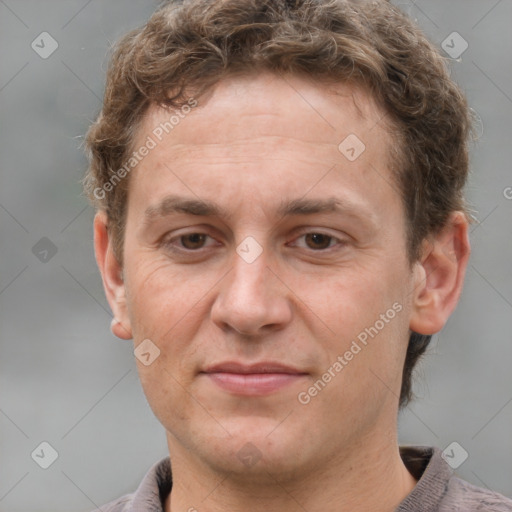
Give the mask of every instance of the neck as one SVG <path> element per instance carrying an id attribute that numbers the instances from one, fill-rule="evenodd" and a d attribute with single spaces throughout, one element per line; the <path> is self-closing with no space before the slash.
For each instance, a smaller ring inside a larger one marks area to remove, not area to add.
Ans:
<path id="1" fill-rule="evenodd" d="M 172 491 L 166 500 L 165 512 L 224 512 L 228 510 L 244 510 L 252 512 L 292 512 L 308 510 L 321 510 L 325 512 L 346 512 L 356 510 L 364 510 L 370 512 L 392 512 L 413 489 L 417 482 L 408 471 L 400 457 L 395 433 L 382 443 L 375 443 L 375 437 L 362 440 L 343 453 L 335 453 L 331 459 L 315 468 L 300 469 L 291 476 L 272 473 L 271 463 L 264 471 L 265 475 L 246 475 L 220 474 L 200 461 L 191 457 L 190 452 L 169 439 L 173 479 Z"/>

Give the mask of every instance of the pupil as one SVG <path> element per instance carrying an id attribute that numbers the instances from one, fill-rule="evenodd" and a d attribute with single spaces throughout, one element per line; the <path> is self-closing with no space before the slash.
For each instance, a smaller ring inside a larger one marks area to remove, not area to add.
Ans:
<path id="1" fill-rule="evenodd" d="M 326 235 L 317 233 L 313 233 L 315 234 L 308 234 L 307 237 L 309 237 L 312 241 L 313 239 L 313 243 L 318 245 L 319 243 L 321 246 L 321 248 L 325 248 L 329 246 L 329 241 L 330 237 Z M 327 243 L 322 244 L 322 240 Z"/>
<path id="2" fill-rule="evenodd" d="M 192 242 L 192 247 L 190 247 L 190 244 L 186 243 L 182 244 L 186 247 L 189 248 L 197 248 L 196 245 L 198 244 L 200 245 L 204 240 L 204 235 L 197 233 L 194 234 L 186 235 L 182 238 L 182 241 L 186 241 L 188 240 Z"/>

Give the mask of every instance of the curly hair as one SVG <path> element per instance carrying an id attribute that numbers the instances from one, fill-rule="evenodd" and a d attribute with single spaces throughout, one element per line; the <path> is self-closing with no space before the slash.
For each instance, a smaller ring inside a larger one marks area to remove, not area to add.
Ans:
<path id="1" fill-rule="evenodd" d="M 112 180 L 131 156 L 135 135 L 150 104 L 173 108 L 183 107 L 192 98 L 202 98 L 223 78 L 238 74 L 250 75 L 264 69 L 276 73 L 290 73 L 315 79 L 354 84 L 368 91 L 385 113 L 397 141 L 392 172 L 401 194 L 407 221 L 407 252 L 411 264 L 420 257 L 421 241 L 444 226 L 451 211 L 463 211 L 470 218 L 462 195 L 468 172 L 468 138 L 471 128 L 471 115 L 463 93 L 450 77 L 445 58 L 412 21 L 397 8 L 385 0 L 186 0 L 167 2 L 156 11 L 144 26 L 125 35 L 117 44 L 109 66 L 102 110 L 85 137 L 90 165 L 84 180 L 84 189 L 95 207 L 106 212 L 116 257 L 122 266 L 129 175 L 125 171 L 113 186 Z M 412 398 L 411 377 L 414 366 L 429 344 L 431 337 L 411 332 L 405 361 L 399 403 L 402 408 Z"/>

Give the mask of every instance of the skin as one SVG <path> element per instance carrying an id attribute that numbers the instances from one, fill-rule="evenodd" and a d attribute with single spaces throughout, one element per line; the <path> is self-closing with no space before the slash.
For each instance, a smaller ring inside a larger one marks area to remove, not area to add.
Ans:
<path id="1" fill-rule="evenodd" d="M 402 369 L 410 330 L 425 334 L 438 333 L 454 309 L 460 294 L 469 255 L 468 222 L 461 212 L 453 212 L 444 230 L 424 242 L 422 258 L 411 266 L 406 255 L 405 218 L 399 192 L 393 184 L 388 155 L 391 143 L 383 113 L 364 91 L 349 85 L 321 86 L 298 76 L 279 77 L 265 72 L 256 76 L 224 79 L 209 98 L 191 111 L 131 172 L 122 270 L 114 256 L 105 213 L 98 211 L 94 222 L 96 255 L 108 300 L 114 313 L 113 333 L 124 339 L 133 338 L 135 347 L 148 338 L 160 349 L 160 354 L 148 367 L 137 360 L 142 385 L 151 408 L 166 430 L 173 475 L 173 489 L 165 504 L 166 512 L 240 510 L 260 511 L 333 510 L 391 511 L 413 490 L 415 483 L 398 454 L 397 415 Z M 222 389 L 200 371 L 210 364 L 229 360 L 242 362 L 279 361 L 306 373 L 286 386 L 265 396 L 240 396 Z M 299 402 L 298 394 L 309 389 L 350 347 L 353 340 L 397 303 L 403 307 L 306 405 Z M 170 194 L 215 202 L 228 214 L 201 216 L 172 212 L 145 222 L 145 211 Z M 275 213 L 283 201 L 297 199 L 325 199 L 333 196 L 351 205 L 352 211 L 311 213 L 281 217 Z M 135 147 L 139 147 L 169 113 L 152 106 L 142 124 Z M 356 134 L 367 149 L 356 159 L 350 162 L 337 147 L 350 134 Z M 262 247 L 262 253 L 250 264 L 235 251 L 249 235 Z M 245 464 L 239 452 L 248 442 L 257 461 Z M 205 233 L 205 239 L 182 236 Z"/>

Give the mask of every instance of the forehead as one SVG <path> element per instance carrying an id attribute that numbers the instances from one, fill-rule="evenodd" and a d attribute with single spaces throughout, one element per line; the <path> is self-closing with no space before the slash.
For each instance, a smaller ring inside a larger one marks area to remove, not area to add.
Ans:
<path id="1" fill-rule="evenodd" d="M 181 113 L 178 123 L 172 126 L 173 134 L 196 143 L 200 140 L 206 143 L 223 143 L 238 134 L 247 139 L 261 134 L 292 138 L 296 135 L 310 142 L 339 144 L 341 136 L 351 129 L 358 129 L 360 136 L 378 126 L 383 135 L 387 132 L 386 117 L 371 95 L 360 87 L 353 84 L 315 81 L 310 77 L 291 75 L 276 75 L 267 71 L 259 75 L 235 76 L 223 79 L 203 97 L 190 99 L 198 104 L 184 115 L 191 120 L 183 123 L 184 111 L 177 106 L 175 114 Z M 173 112 L 152 104 L 145 115 L 140 132 L 151 133 L 161 124 L 169 120 Z M 168 143 L 179 142 L 175 137 L 168 137 Z M 258 122 L 243 123 L 248 117 Z M 350 118 L 350 127 L 346 122 Z"/>
<path id="2" fill-rule="evenodd" d="M 130 194 L 144 195 L 146 202 L 153 201 L 156 195 L 172 192 L 165 189 L 165 179 L 181 187 L 169 174 L 191 177 L 195 186 L 201 184 L 203 193 L 209 189 L 213 196 L 222 184 L 235 190 L 236 184 L 248 192 L 257 181 L 267 187 L 274 187 L 284 180 L 297 184 L 296 193 L 305 193 L 304 186 L 336 165 L 338 177 L 344 185 L 360 181 L 361 177 L 388 172 L 389 149 L 391 141 L 383 112 L 368 93 L 354 85 L 317 83 L 299 76 L 281 76 L 265 73 L 257 76 L 233 77 L 222 80 L 206 98 L 192 98 L 193 104 L 197 101 L 197 106 L 172 111 L 152 105 L 149 109 L 138 132 L 135 147 L 142 145 L 150 137 L 156 145 L 136 167 L 131 178 Z M 351 160 L 355 153 L 362 152 L 359 158 Z"/>

